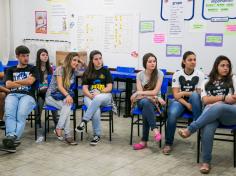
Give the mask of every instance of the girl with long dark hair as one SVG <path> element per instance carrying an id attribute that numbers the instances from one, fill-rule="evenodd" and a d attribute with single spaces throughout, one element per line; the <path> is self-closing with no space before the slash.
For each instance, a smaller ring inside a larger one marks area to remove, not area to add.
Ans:
<path id="1" fill-rule="evenodd" d="M 84 102 L 88 109 L 87 110 L 84 115 L 82 119 L 82 122 L 77 126 L 75 130 L 78 132 L 80 132 L 84 131 L 86 123 L 90 120 L 92 120 L 93 130 L 94 136 L 90 143 L 90 145 L 95 145 L 100 141 L 101 129 L 100 119 L 101 115 L 100 108 L 101 106 L 105 106 L 111 104 L 112 98 L 112 94 L 110 93 L 112 89 L 112 78 L 109 70 L 108 69 L 103 67 L 102 53 L 97 50 L 95 50 L 90 53 L 89 60 L 90 58 L 88 67 L 84 73 L 83 76 L 82 81 L 84 98 Z"/>
<path id="2" fill-rule="evenodd" d="M 137 103 L 139 108 L 142 110 L 143 126 L 143 133 L 142 138 L 140 142 L 133 145 L 134 150 L 139 150 L 143 149 L 147 147 L 147 142 L 149 137 L 149 133 L 150 127 L 154 134 L 154 140 L 156 141 L 160 141 L 161 139 L 161 135 L 159 130 L 156 124 L 156 109 L 157 111 L 156 105 L 153 100 L 153 97 L 157 97 L 157 96 L 160 92 L 161 87 L 163 79 L 163 75 L 162 71 L 158 70 L 157 67 L 157 59 L 155 55 L 151 53 L 148 53 L 143 56 L 143 66 L 145 69 L 137 74 L 136 84 L 137 86 L 137 91 L 133 96 L 132 94 L 131 100 L 132 102 L 132 99 L 139 99 Z"/>
<path id="3" fill-rule="evenodd" d="M 50 77 L 53 73 L 53 69 L 50 65 L 50 62 L 48 52 L 46 49 L 42 48 L 37 51 L 36 65 L 37 69 L 38 67 L 40 79 L 39 80 L 39 84 L 38 99 L 38 108 L 39 112 L 38 113 L 39 117 L 41 117 L 41 115 L 45 100 L 46 92 L 48 88 L 48 77 Z M 53 119 L 55 125 L 56 127 L 57 121 L 57 113 L 56 111 L 52 111 Z M 43 139 L 43 135 L 39 137 L 37 142 L 41 142 Z"/>

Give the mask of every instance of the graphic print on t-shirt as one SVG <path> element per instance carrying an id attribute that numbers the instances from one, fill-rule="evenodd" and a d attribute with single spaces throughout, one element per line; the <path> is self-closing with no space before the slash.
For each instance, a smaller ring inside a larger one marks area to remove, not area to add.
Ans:
<path id="1" fill-rule="evenodd" d="M 13 75 L 13 80 L 15 81 L 19 80 L 23 80 L 27 78 L 30 74 L 30 72 L 14 72 Z M 31 88 L 31 86 L 21 86 L 19 87 L 10 89 L 13 91 L 19 90 L 18 91 L 20 90 L 21 91 L 27 91 L 28 92 Z"/>
<path id="2" fill-rule="evenodd" d="M 216 81 L 214 82 L 213 83 L 213 84 L 208 86 L 206 89 L 207 95 L 211 96 L 226 95 L 229 93 L 229 89 L 225 84 L 224 82 Z"/>
<path id="3" fill-rule="evenodd" d="M 101 84 L 101 80 L 99 79 L 97 79 L 93 81 L 93 85 L 91 86 L 91 90 L 95 90 L 95 89 L 100 91 L 104 89 L 105 87 L 105 85 L 103 84 Z"/>
<path id="4" fill-rule="evenodd" d="M 180 76 L 179 78 L 179 82 L 181 87 L 181 91 L 191 92 L 195 90 L 195 88 L 199 81 L 199 77 L 197 76 L 192 77 L 192 79 L 190 80 L 186 80 L 184 76 Z"/>

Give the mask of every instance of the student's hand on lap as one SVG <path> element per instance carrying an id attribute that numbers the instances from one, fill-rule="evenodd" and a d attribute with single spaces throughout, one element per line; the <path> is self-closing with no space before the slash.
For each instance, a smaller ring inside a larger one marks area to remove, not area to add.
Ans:
<path id="1" fill-rule="evenodd" d="M 67 105 L 71 105 L 73 102 L 73 98 L 69 95 L 68 95 L 65 100 L 65 102 Z"/>

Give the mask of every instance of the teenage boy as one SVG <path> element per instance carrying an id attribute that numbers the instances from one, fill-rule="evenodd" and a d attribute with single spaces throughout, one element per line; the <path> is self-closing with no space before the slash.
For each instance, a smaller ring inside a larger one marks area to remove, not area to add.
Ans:
<path id="1" fill-rule="evenodd" d="M 28 64 L 29 60 L 29 56 L 30 50 L 25 46 L 18 46 L 15 51 L 16 57 L 19 61 L 18 65 L 8 68 L 5 76 L 5 80 L 6 88 L 11 89 L 5 100 L 5 113 L 6 133 L 6 137 L 2 141 L 3 144 L 2 149 L 8 152 L 16 152 L 16 148 L 20 143 L 20 139 L 24 130 L 26 119 L 30 113 L 36 105 L 35 96 L 35 91 L 37 87 L 36 85 L 39 75 L 38 70 L 33 66 Z"/>

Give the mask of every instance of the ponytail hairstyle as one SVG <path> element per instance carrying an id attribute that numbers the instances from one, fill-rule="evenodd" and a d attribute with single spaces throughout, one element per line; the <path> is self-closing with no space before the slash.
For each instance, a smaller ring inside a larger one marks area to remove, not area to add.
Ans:
<path id="1" fill-rule="evenodd" d="M 158 76 L 157 63 L 157 59 L 155 55 L 151 53 L 146 53 L 143 57 L 143 66 L 146 70 L 146 67 L 148 60 L 150 57 L 154 57 L 156 61 L 156 65 L 155 68 L 151 74 L 151 76 L 148 83 L 145 85 L 144 86 L 144 90 L 151 90 L 155 89 L 157 81 Z"/>
<path id="2" fill-rule="evenodd" d="M 234 93 L 234 89 L 232 77 L 233 76 L 232 73 L 232 65 L 230 59 L 228 57 L 221 55 L 217 57 L 215 61 L 212 69 L 209 75 L 209 80 L 206 84 L 205 86 L 206 90 L 210 85 L 213 85 L 213 82 L 217 80 L 218 80 L 219 72 L 218 73 L 218 68 L 219 64 L 223 61 L 227 61 L 229 64 L 229 72 L 226 76 L 222 77 L 222 80 L 225 84 L 227 88 L 232 88 L 233 93 Z"/>
<path id="3" fill-rule="evenodd" d="M 94 56 L 98 54 L 102 56 L 102 53 L 101 52 L 97 50 L 94 50 L 90 52 L 89 59 L 89 63 L 87 68 L 85 72 L 84 71 L 83 79 L 94 79 L 96 78 L 95 69 L 93 62 L 93 60 Z"/>

